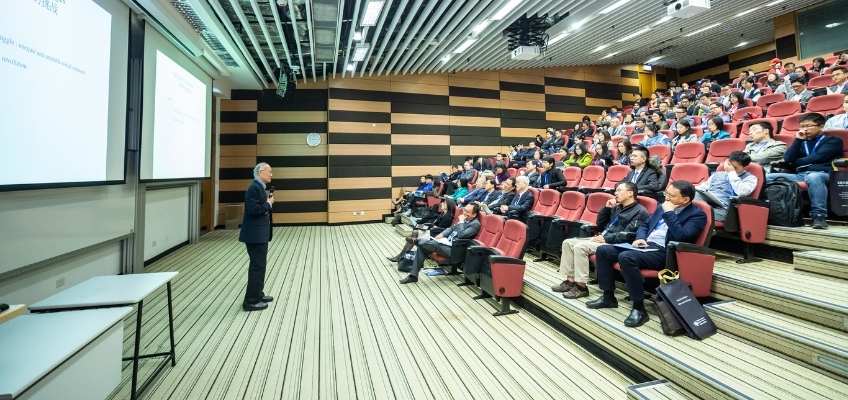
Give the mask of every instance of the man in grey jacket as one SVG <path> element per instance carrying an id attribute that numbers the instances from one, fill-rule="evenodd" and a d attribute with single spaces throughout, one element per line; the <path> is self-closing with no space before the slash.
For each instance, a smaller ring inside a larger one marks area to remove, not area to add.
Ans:
<path id="1" fill-rule="evenodd" d="M 799 76 L 792 76 L 789 81 L 791 90 L 787 91 L 785 95 L 787 100 L 791 100 L 798 101 L 805 107 L 814 94 L 812 91 L 807 89 L 805 77 Z"/>
<path id="2" fill-rule="evenodd" d="M 757 122 L 749 126 L 749 135 L 751 136 L 752 142 L 748 144 L 744 150 L 750 157 L 751 161 L 761 165 L 766 173 L 770 172 L 772 162 L 783 160 L 783 155 L 786 151 L 786 144 L 780 141 L 773 139 L 771 131 L 771 125 L 764 122 Z"/>
<path id="3" fill-rule="evenodd" d="M 470 239 L 475 238 L 481 227 L 479 219 L 479 205 L 475 203 L 465 206 L 456 224 L 448 228 L 433 238 L 419 238 L 416 242 L 415 258 L 409 275 L 398 282 L 401 284 L 414 283 L 418 281 L 418 274 L 423 265 L 425 260 L 434 252 L 447 257 L 451 256 L 452 244 L 454 240 L 465 239 Z"/>

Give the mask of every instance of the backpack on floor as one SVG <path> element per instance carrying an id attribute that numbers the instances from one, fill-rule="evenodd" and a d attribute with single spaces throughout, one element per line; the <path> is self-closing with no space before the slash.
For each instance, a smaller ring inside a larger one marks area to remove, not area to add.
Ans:
<path id="1" fill-rule="evenodd" d="M 410 250 L 412 251 L 408 251 L 401 256 L 397 263 L 399 272 L 404 272 L 406 273 L 411 272 L 415 257 L 415 250 Z"/>
<path id="2" fill-rule="evenodd" d="M 767 184 L 764 191 L 765 195 L 769 202 L 769 213 L 768 224 L 772 225 L 796 227 L 803 225 L 801 212 L 802 204 L 802 200 L 799 188 L 795 182 L 783 178 L 779 178 L 774 181 Z"/>

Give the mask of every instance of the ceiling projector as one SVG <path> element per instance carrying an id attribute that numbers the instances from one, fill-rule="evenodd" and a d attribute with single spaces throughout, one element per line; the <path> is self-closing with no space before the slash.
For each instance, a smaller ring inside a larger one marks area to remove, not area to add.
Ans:
<path id="1" fill-rule="evenodd" d="M 537 57 L 541 54 L 541 48 L 538 46 L 518 46 L 511 51 L 511 60 L 529 60 L 533 59 Z"/>
<path id="2" fill-rule="evenodd" d="M 679 0 L 667 6 L 667 15 L 676 18 L 690 18 L 710 10 L 710 0 Z"/>

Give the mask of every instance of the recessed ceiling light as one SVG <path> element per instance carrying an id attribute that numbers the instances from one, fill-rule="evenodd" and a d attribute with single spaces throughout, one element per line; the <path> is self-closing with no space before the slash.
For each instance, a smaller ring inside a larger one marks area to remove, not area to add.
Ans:
<path id="1" fill-rule="evenodd" d="M 449 55 L 446 55 L 441 58 L 441 62 L 443 63 L 447 63 L 451 59 L 451 55 L 447 54 Z"/>
<path id="2" fill-rule="evenodd" d="M 618 52 L 614 52 L 610 53 L 601 58 L 602 59 L 607 59 L 612 57 L 618 54 Z"/>
<path id="3" fill-rule="evenodd" d="M 369 49 L 370 49 L 370 44 L 366 43 L 356 45 L 352 59 L 353 61 L 358 62 L 363 61 L 365 58 Z"/>
<path id="4" fill-rule="evenodd" d="M 520 4 L 524 0 L 510 0 L 492 16 L 491 19 L 497 21 L 501 20 Z"/>
<path id="5" fill-rule="evenodd" d="M 462 53 L 464 52 L 478 40 L 473 38 L 469 38 L 453 51 L 455 53 Z"/>
<path id="6" fill-rule="evenodd" d="M 687 37 L 690 37 L 698 34 L 721 25 L 721 23 L 714 23 L 716 24 L 709 25 L 703 28 L 696 30 L 685 35 L 683 36 Z"/>
<path id="7" fill-rule="evenodd" d="M 825 28 L 832 29 L 830 28 L 834 28 L 840 26 L 844 24 L 843 22 L 833 22 L 835 23 L 830 23 L 825 25 Z"/>
<path id="8" fill-rule="evenodd" d="M 620 38 L 615 41 L 620 42 L 625 42 L 630 40 L 638 36 L 646 33 L 652 29 L 649 27 L 647 27 Z"/>
<path id="9" fill-rule="evenodd" d="M 381 13 L 383 7 L 385 3 L 385 0 L 369 0 L 367 4 L 360 26 L 372 26 L 376 25 L 378 19 Z"/>
<path id="10" fill-rule="evenodd" d="M 362 40 L 363 37 L 362 32 L 363 31 L 358 31 L 354 31 L 353 36 L 353 40 L 356 41 Z"/>
<path id="11" fill-rule="evenodd" d="M 667 22 L 672 19 L 672 16 L 666 15 L 655 22 L 651 25 L 654 26 L 659 25 L 664 23 Z"/>
<path id="12" fill-rule="evenodd" d="M 472 32 L 474 35 L 478 35 L 487 28 L 491 22 L 492 21 L 487 19 L 482 21 L 477 24 L 472 28 Z"/>
<path id="13" fill-rule="evenodd" d="M 746 15 L 755 11 L 758 10 L 759 7 L 755 7 L 741 12 L 735 15 L 735 17 L 740 17 Z"/>
<path id="14" fill-rule="evenodd" d="M 549 40 L 547 45 L 551 45 L 563 39 L 568 36 L 568 32 L 567 31 L 563 31 Z"/>
<path id="15" fill-rule="evenodd" d="M 598 13 L 602 14 L 607 14 L 617 9 L 627 3 L 630 0 L 619 0 L 614 3 L 603 9 Z"/>
<path id="16" fill-rule="evenodd" d="M 735 46 L 737 48 L 745 46 L 750 42 L 744 41 L 742 42 L 741 42 Z"/>
<path id="17" fill-rule="evenodd" d="M 651 58 L 646 61 L 646 65 L 648 63 L 652 63 L 657 61 L 665 57 L 664 55 L 659 55 Z"/>
<path id="18" fill-rule="evenodd" d="M 779 4 L 783 2 L 785 0 L 776 0 L 764 5 L 767 7 Z"/>
<path id="19" fill-rule="evenodd" d="M 355 71 L 356 67 L 355 63 L 350 63 L 346 65 L 346 70 L 351 72 Z"/>
<path id="20" fill-rule="evenodd" d="M 571 25 L 570 30 L 573 31 L 579 30 L 582 26 L 586 24 L 591 18 L 591 16 L 590 16 L 582 19 L 583 20 L 578 21 Z"/>
<path id="21" fill-rule="evenodd" d="M 592 51 L 593 53 L 596 52 L 606 49 L 608 46 L 609 48 L 609 44 L 603 44 L 599 46 Z"/>

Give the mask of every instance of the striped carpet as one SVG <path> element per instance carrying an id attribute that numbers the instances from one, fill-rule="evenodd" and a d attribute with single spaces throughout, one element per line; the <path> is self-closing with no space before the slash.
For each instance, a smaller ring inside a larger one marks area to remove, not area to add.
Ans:
<path id="1" fill-rule="evenodd" d="M 384 257 L 398 251 L 403 240 L 386 224 L 276 228 L 270 250 L 265 292 L 276 297 L 268 311 L 243 313 L 240 306 L 246 281 L 247 256 L 234 231 L 216 231 L 203 236 L 199 243 L 181 248 L 146 268 L 151 272 L 180 271 L 174 284 L 177 366 L 166 368 L 141 396 L 148 399 L 624 399 L 627 386 L 634 383 L 528 312 L 493 318 L 493 302 L 471 300 L 471 289 L 457 287 L 452 277 L 422 277 L 418 284 L 401 286 L 396 281 L 402 277 Z M 144 353 L 166 348 L 167 339 L 165 293 L 159 292 L 145 300 L 142 339 Z M 129 398 L 129 369 L 125 363 L 123 384 L 112 394 L 114 399 Z M 125 355 L 131 352 L 135 314 L 126 319 Z M 141 379 L 145 379 L 156 366 L 156 360 L 142 362 Z"/>

